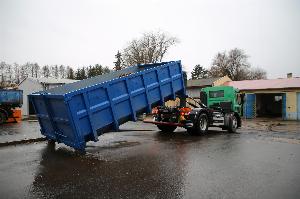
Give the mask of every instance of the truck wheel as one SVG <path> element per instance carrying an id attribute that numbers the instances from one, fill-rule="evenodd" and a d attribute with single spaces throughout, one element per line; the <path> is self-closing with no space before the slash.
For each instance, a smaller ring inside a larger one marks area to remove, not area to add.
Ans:
<path id="1" fill-rule="evenodd" d="M 0 124 L 2 124 L 6 122 L 6 117 L 4 113 L 0 112 Z"/>
<path id="2" fill-rule="evenodd" d="M 168 133 L 174 132 L 174 130 L 178 127 L 174 126 L 161 125 L 157 125 L 158 129 L 162 131 L 163 132 L 170 132 Z"/>
<path id="3" fill-rule="evenodd" d="M 207 115 L 204 113 L 202 113 L 199 117 L 197 121 L 197 125 L 196 127 L 198 132 L 202 134 L 206 133 L 208 129 L 208 126 L 209 124 Z"/>
<path id="4" fill-rule="evenodd" d="M 237 118 L 233 115 L 232 115 L 229 120 L 229 124 L 228 131 L 230 133 L 236 133 L 237 127 L 238 121 L 237 123 Z"/>
<path id="5" fill-rule="evenodd" d="M 198 135 L 205 134 L 207 132 L 209 124 L 208 117 L 205 113 L 202 113 L 199 117 L 195 124 L 196 125 L 192 128 L 187 129 L 188 133 L 192 135 Z"/>

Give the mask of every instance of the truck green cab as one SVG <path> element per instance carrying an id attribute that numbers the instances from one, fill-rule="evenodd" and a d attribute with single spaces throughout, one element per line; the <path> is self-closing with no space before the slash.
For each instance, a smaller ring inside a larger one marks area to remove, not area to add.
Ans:
<path id="1" fill-rule="evenodd" d="M 213 87 L 208 87 L 201 89 L 200 98 L 202 103 L 206 105 L 209 108 L 214 108 L 219 107 L 225 109 L 230 109 L 230 111 L 235 112 L 241 115 L 241 103 L 242 97 L 239 93 L 239 90 L 233 87 L 229 86 L 217 86 Z"/>

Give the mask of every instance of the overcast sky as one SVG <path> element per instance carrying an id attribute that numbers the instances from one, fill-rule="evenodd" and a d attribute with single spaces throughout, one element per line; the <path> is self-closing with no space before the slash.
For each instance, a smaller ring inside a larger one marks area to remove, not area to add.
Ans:
<path id="1" fill-rule="evenodd" d="M 192 1 L 186 0 L 149 0 L 145 1 L 139 0 L 100 0 L 96 1 L 81 0 L 34 0 L 0 0 L 0 61 L 11 63 L 16 62 L 20 64 L 27 62 L 37 62 L 42 65 L 49 64 L 62 64 L 76 67 L 99 63 L 105 66 L 113 67 L 114 55 L 120 50 L 124 48 L 129 41 L 140 36 L 144 32 L 162 30 L 178 38 L 180 42 L 169 51 L 165 60 L 181 60 L 188 73 L 197 63 L 209 68 L 216 53 L 237 47 L 243 49 L 250 56 L 249 60 L 253 67 L 260 67 L 266 70 L 269 78 L 285 77 L 287 72 L 293 72 L 294 76 L 300 76 L 300 0 L 196 0 Z"/>

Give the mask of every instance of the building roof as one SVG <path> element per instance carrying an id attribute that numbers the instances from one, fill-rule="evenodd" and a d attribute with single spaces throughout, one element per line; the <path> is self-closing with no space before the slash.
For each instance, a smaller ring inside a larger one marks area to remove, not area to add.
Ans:
<path id="1" fill-rule="evenodd" d="M 72 83 L 77 81 L 79 80 L 66 79 L 62 79 L 58 78 L 58 79 L 52 77 L 44 78 L 46 77 L 38 78 L 28 77 L 26 78 L 22 81 L 21 81 L 19 85 L 22 84 L 23 81 L 27 79 L 35 82 L 46 84 L 65 84 Z"/>
<path id="2" fill-rule="evenodd" d="M 217 80 L 221 78 L 222 77 L 217 77 L 215 78 L 205 78 L 201 79 L 189 80 L 187 82 L 187 87 L 198 87 L 209 86 L 213 85 L 213 83 Z"/>
<path id="3" fill-rule="evenodd" d="M 260 80 L 251 80 L 237 81 L 225 82 L 224 85 L 232 86 L 239 89 L 240 90 L 259 90 L 274 89 L 293 88 L 300 88 L 300 78 L 298 77 L 294 78 L 284 78 L 280 79 Z"/>

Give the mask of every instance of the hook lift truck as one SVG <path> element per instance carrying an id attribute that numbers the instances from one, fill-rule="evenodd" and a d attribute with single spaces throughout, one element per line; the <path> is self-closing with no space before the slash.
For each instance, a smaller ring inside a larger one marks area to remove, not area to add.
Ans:
<path id="1" fill-rule="evenodd" d="M 236 96 L 236 90 L 231 87 L 215 87 L 203 89 L 201 93 L 202 103 L 195 103 L 189 102 L 193 99 L 186 99 L 182 100 L 182 106 L 170 108 L 163 105 L 165 101 L 172 100 L 177 96 L 181 96 L 181 98 L 186 98 L 185 92 L 183 71 L 180 60 L 160 63 L 135 65 L 121 70 L 102 75 L 43 91 L 33 93 L 28 96 L 30 101 L 33 105 L 37 117 L 41 127 L 41 133 L 46 136 L 50 143 L 61 142 L 78 150 L 84 151 L 87 141 L 99 141 L 98 137 L 104 133 L 112 130 L 118 131 L 121 124 L 130 121 L 137 121 L 137 116 L 144 113 L 150 113 L 153 107 L 157 107 L 155 111 L 153 123 L 157 125 L 162 131 L 172 132 L 179 126 L 186 128 L 190 133 L 194 134 L 205 133 L 210 126 L 218 126 L 231 132 L 235 132 L 237 128 L 241 125 L 240 112 L 240 106 L 237 102 Z M 186 102 L 194 108 L 189 108 L 183 105 Z"/>
<path id="2" fill-rule="evenodd" d="M 214 87 L 207 87 L 202 89 L 200 93 L 200 102 L 191 97 L 185 96 L 184 98 L 179 96 L 180 102 L 180 106 L 173 107 L 159 106 L 152 110 L 153 117 L 153 121 L 145 120 L 144 123 L 153 123 L 163 132 L 173 132 L 178 127 L 182 127 L 186 129 L 189 134 L 198 135 L 206 133 L 209 127 L 219 127 L 231 133 L 236 133 L 237 128 L 241 127 L 241 108 L 243 96 L 238 94 L 238 90 L 230 86 L 218 86 Z M 185 106 L 187 103 L 190 107 Z"/>

